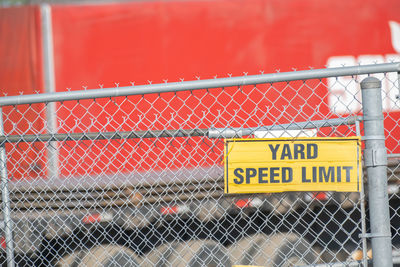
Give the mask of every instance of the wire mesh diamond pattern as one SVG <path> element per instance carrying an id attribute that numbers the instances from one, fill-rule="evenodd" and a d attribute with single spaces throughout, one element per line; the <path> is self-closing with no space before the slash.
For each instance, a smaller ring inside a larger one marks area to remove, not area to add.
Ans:
<path id="1" fill-rule="evenodd" d="M 47 114 L 49 102 L 6 106 L 2 108 L 4 123 L 4 140 L 7 158 L 16 266 L 222 266 L 245 265 L 272 266 L 300 266 L 340 262 L 350 262 L 361 265 L 361 258 L 356 255 L 362 249 L 362 195 L 358 193 L 316 192 L 293 192 L 266 194 L 224 195 L 224 137 L 210 138 L 209 130 L 231 130 L 237 134 L 243 130 L 250 130 L 241 138 L 314 137 L 337 137 L 356 136 L 363 128 L 358 129 L 354 123 L 333 123 L 335 119 L 353 119 L 358 122 L 362 115 L 359 84 L 365 75 L 327 78 L 303 79 L 245 85 L 205 87 L 201 89 L 61 101 L 55 101 L 55 114 Z M 400 250 L 399 186 L 400 182 L 399 137 L 400 104 L 397 96 L 399 92 L 397 75 L 387 73 L 377 75 L 385 85 L 382 100 L 384 104 L 387 148 L 390 155 L 388 167 L 390 210 L 393 247 Z M 54 131 L 49 131 L 50 120 L 56 121 Z"/>

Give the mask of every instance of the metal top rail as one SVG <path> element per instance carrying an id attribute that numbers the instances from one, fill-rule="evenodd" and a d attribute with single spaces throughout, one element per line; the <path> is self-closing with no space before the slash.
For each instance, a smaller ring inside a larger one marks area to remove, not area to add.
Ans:
<path id="1" fill-rule="evenodd" d="M 116 97 L 123 96 L 151 94 L 157 93 L 176 92 L 190 90 L 190 91 L 202 89 L 206 89 L 237 86 L 253 85 L 267 83 L 272 83 L 299 80 L 319 79 L 324 78 L 342 76 L 348 76 L 377 73 L 396 72 L 400 72 L 400 62 L 392 63 L 367 65 L 347 67 L 319 69 L 315 69 L 299 71 L 246 76 L 225 78 L 168 83 L 143 85 L 85 90 L 62 92 L 0 97 L 0 107 L 5 106 L 40 103 L 69 101 L 76 100 Z"/>

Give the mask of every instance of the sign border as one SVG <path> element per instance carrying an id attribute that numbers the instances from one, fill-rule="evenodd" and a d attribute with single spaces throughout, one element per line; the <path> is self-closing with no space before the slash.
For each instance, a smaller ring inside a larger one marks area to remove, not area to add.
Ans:
<path id="1" fill-rule="evenodd" d="M 361 136 L 351 136 L 349 137 L 308 137 L 292 138 L 288 137 L 274 138 L 247 138 L 249 139 L 237 138 L 225 139 L 225 153 L 224 168 L 225 172 L 224 174 L 224 178 L 226 185 L 226 190 L 224 190 L 224 194 L 250 194 L 248 193 L 229 193 L 229 181 L 228 170 L 229 150 L 228 152 L 229 143 L 243 142 L 247 142 L 251 141 L 251 142 L 274 141 L 278 142 L 280 141 L 284 142 L 285 141 L 314 141 L 312 140 L 321 141 L 335 141 L 352 140 L 357 141 L 357 192 L 361 192 L 360 184 L 360 180 L 362 172 L 360 174 L 361 152 L 361 140 L 362 142 Z M 285 192 L 312 192 L 310 191 L 282 191 Z M 331 192 L 329 191 L 317 191 L 320 192 Z M 257 192 L 252 194 L 258 194 Z"/>

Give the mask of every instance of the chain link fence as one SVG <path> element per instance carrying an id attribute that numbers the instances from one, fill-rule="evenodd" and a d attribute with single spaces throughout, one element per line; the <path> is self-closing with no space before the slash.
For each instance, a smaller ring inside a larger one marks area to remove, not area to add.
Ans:
<path id="1" fill-rule="evenodd" d="M 398 65 L 394 63 L 353 67 L 248 76 L 184 82 L 31 95 L 1 97 L 4 134 L 0 138 L 3 148 L 2 188 L 3 220 L 1 240 L 3 262 L 23 266 L 221 266 L 248 265 L 271 266 L 302 266 L 345 262 L 351 266 L 366 264 L 370 255 L 368 203 L 363 193 L 315 192 L 291 192 L 271 194 L 224 195 L 224 138 L 316 137 L 341 137 L 363 135 L 360 83 L 367 75 L 373 74 L 382 81 L 386 144 L 388 152 L 388 187 L 393 251 L 394 258 L 400 250 L 399 186 L 400 114 L 398 76 Z"/>

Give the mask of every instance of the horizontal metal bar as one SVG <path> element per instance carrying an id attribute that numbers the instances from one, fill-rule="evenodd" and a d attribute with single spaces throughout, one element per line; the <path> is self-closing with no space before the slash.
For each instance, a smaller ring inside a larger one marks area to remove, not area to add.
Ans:
<path id="1" fill-rule="evenodd" d="M 362 138 L 360 138 L 364 141 L 369 140 L 385 140 L 385 136 L 383 135 L 371 135 L 369 136 L 362 136 Z"/>
<path id="2" fill-rule="evenodd" d="M 193 90 L 217 88 L 236 86 L 253 85 L 267 83 L 272 83 L 299 80 L 319 79 L 323 78 L 377 73 L 396 72 L 400 71 L 400 63 L 388 63 L 384 64 L 379 64 L 345 67 L 336 68 L 316 69 L 277 73 L 236 77 L 212 79 L 192 81 L 144 85 L 121 87 L 85 90 L 62 92 L 12 96 L 0 97 L 0 106 L 4 106 L 39 103 L 56 102 L 89 99 L 116 97 L 123 96 L 152 94 L 156 93 L 175 92 Z"/>
<path id="3" fill-rule="evenodd" d="M 380 233 L 367 233 L 363 234 L 359 234 L 359 238 L 370 238 L 383 237 L 381 238 L 387 237 L 391 238 L 391 234 L 387 233 L 388 234 Z"/>
<path id="4" fill-rule="evenodd" d="M 355 125 L 356 121 L 360 119 L 357 115 L 352 117 L 331 119 L 301 122 L 296 122 L 284 124 L 280 124 L 268 126 L 264 126 L 249 128 L 222 128 L 210 129 L 208 133 L 208 138 L 230 138 L 246 136 L 254 134 L 257 131 L 295 130 L 312 129 L 344 125 Z"/>
<path id="5" fill-rule="evenodd" d="M 288 124 L 265 126 L 250 128 L 230 128 L 208 129 L 189 129 L 167 130 L 128 131 L 100 132 L 64 133 L 50 134 L 40 134 L 0 136 L 0 144 L 7 143 L 32 142 L 68 141 L 95 140 L 125 139 L 146 138 L 182 137 L 207 136 L 210 138 L 226 138 L 239 137 L 253 134 L 256 131 L 269 131 L 280 130 L 307 129 L 327 127 L 342 125 L 346 125 L 354 124 L 358 117 L 353 117 L 303 122 L 296 122 Z"/>
<path id="6" fill-rule="evenodd" d="M 181 129 L 179 130 L 152 130 L 144 131 L 104 132 L 97 132 L 58 134 L 49 134 L 27 135 L 18 135 L 0 136 L 0 144 L 7 143 L 30 142 L 38 142 L 61 141 L 70 141 L 93 140 L 127 139 L 144 138 L 154 138 L 171 137 L 206 136 L 209 129 Z"/>

